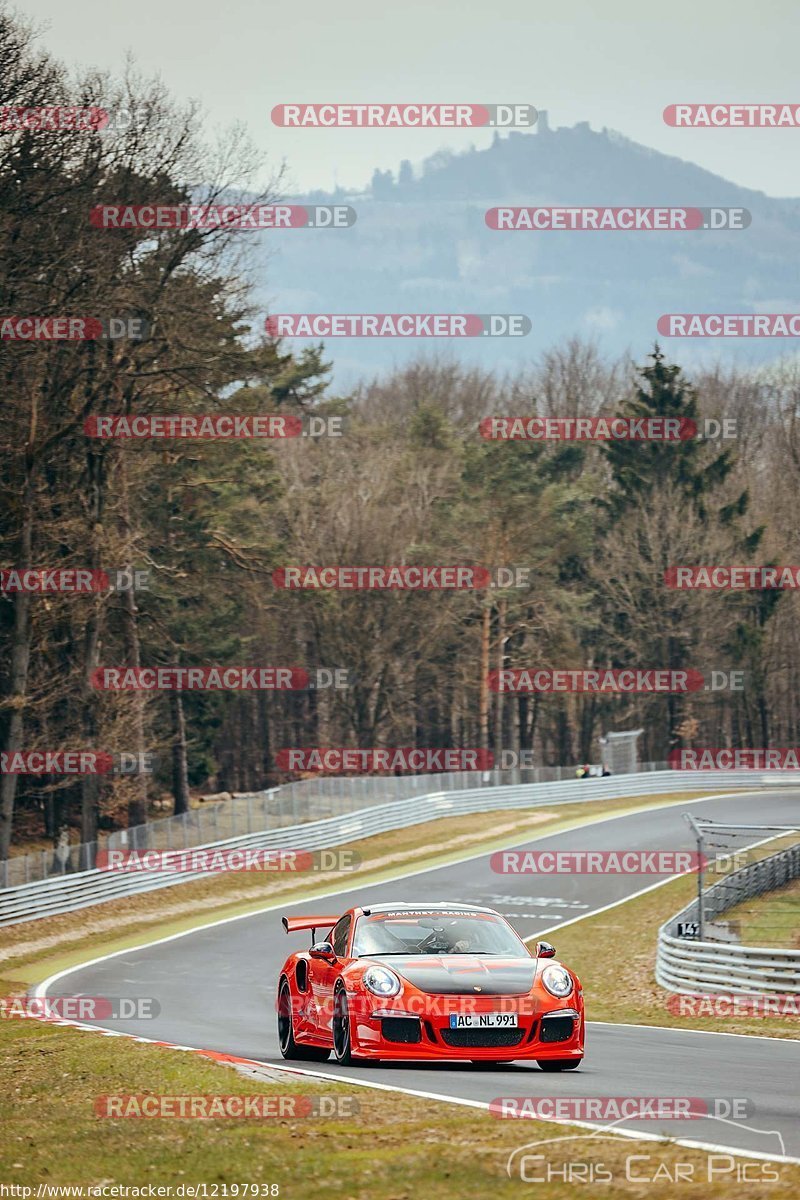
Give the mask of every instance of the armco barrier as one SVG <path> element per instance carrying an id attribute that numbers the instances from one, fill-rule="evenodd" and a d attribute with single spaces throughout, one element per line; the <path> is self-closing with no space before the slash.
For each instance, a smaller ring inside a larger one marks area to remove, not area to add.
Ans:
<path id="1" fill-rule="evenodd" d="M 676 937 L 678 922 L 698 920 L 698 904 L 696 899 L 667 922 L 659 930 L 655 980 L 669 991 L 696 995 L 711 994 L 800 994 L 800 950 L 764 947 L 755 947 L 680 938 Z M 704 920 L 711 920 L 748 897 L 761 895 L 800 877 L 800 845 L 795 845 L 741 868 L 708 888 L 703 897 Z"/>
<path id="2" fill-rule="evenodd" d="M 748 772 L 706 771 L 678 773 L 664 770 L 613 777 L 535 784 L 517 784 L 438 791 L 365 808 L 333 817 L 256 832 L 207 844 L 215 847 L 308 850 L 325 849 L 387 831 L 407 827 L 444 816 L 500 809 L 524 808 L 690 791 L 717 792 L 775 786 L 779 775 L 786 776 L 784 782 L 797 784 L 796 772 L 776 772 L 767 777 Z M 72 911 L 125 896 L 178 884 L 209 875 L 209 871 L 168 875 L 156 872 L 130 873 L 95 870 L 57 876 L 35 883 L 0 890 L 0 927 Z"/>
<path id="3" fill-rule="evenodd" d="M 102 842 L 74 843 L 0 861 L 0 889 L 36 882 L 57 875 L 89 870 L 96 865 L 97 850 L 128 849 L 150 849 L 169 850 L 203 846 L 248 834 L 332 817 L 397 800 L 413 798 L 432 792 L 487 788 L 509 784 L 536 784 L 575 779 L 575 767 L 553 767 L 397 776 L 323 776 L 299 780 L 256 793 L 237 794 L 224 801 L 211 801 L 178 815 L 154 819 L 138 826 L 109 833 Z M 640 771 L 662 770 L 667 764 L 641 764 Z"/>

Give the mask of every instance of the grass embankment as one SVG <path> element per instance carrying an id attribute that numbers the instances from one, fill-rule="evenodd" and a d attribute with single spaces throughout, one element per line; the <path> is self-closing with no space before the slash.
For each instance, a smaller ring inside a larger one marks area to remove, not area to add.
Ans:
<path id="1" fill-rule="evenodd" d="M 725 920 L 738 924 L 742 944 L 750 946 L 761 946 L 800 950 L 800 878 L 780 889 L 743 902 L 724 914 Z"/>
<path id="2" fill-rule="evenodd" d="M 579 1133 L 581 1139 L 542 1147 L 547 1163 L 530 1163 L 529 1173 L 557 1172 L 547 1185 L 552 1200 L 582 1195 L 585 1182 L 565 1179 L 565 1162 L 602 1166 L 606 1197 L 674 1196 L 678 1163 L 700 1185 L 707 1200 L 737 1200 L 743 1192 L 733 1160 L 716 1158 L 716 1174 L 707 1154 L 662 1142 L 638 1143 L 616 1138 L 586 1139 L 574 1127 L 496 1119 L 483 1110 L 345 1085 L 314 1083 L 289 1074 L 273 1084 L 255 1080 L 196 1055 L 27 1020 L 0 1020 L 0 1116 L 6 1131 L 0 1147 L 0 1179 L 13 1183 L 166 1185 L 214 1184 L 278 1184 L 283 1197 L 322 1193 L 334 1200 L 406 1200 L 423 1193 L 434 1200 L 462 1194 L 480 1198 L 519 1195 L 520 1177 L 505 1174 L 508 1154 L 529 1142 Z M 227 875 L 3 931 L 6 980 L 0 994 L 15 993 L 69 962 L 143 940 L 148 931 L 162 935 L 209 919 L 312 895 L 308 879 Z M 689 897 L 694 880 L 680 880 L 616 909 L 565 928 L 555 938 L 561 955 L 583 974 L 593 1018 L 708 1027 L 710 1022 L 667 1020 L 661 993 L 648 988 L 657 925 Z M 469 819 L 470 834 L 454 835 L 447 818 L 352 845 L 363 857 L 359 875 L 313 881 L 318 891 L 390 877 L 405 866 L 415 868 L 525 840 L 594 818 L 659 804 L 640 798 L 527 812 L 476 814 Z M 94 1114 L 98 1095 L 117 1094 L 301 1096 L 347 1098 L 349 1116 L 253 1119 L 107 1119 Z M 800 1167 L 779 1166 L 781 1193 L 800 1192 Z M 775 1182 L 748 1182 L 749 1198 L 775 1197 Z M 541 1094 L 558 1094 L 558 1077 L 542 1077 Z M 625 978 L 635 985 L 623 1006 L 617 998 Z M 514 1093 L 513 1072 L 497 1092 Z M 441 840 L 448 845 L 448 856 L 432 853 Z M 629 1155 L 647 1155 L 630 1166 Z M 748 1179 L 761 1167 L 751 1163 Z"/>
<path id="3" fill-rule="evenodd" d="M 136 945 L 147 936 L 167 936 L 219 918 L 254 912 L 270 905 L 285 905 L 344 889 L 361 889 L 402 874 L 403 870 L 421 870 L 461 858 L 498 849 L 595 820 L 697 798 L 698 793 L 678 793 L 658 798 L 643 796 L 525 810 L 516 809 L 472 814 L 467 818 L 443 818 L 350 843 L 345 849 L 356 852 L 361 862 L 359 871 L 291 874 L 287 873 L 233 872 L 128 897 L 75 912 L 0 929 L 0 972 L 31 983 L 97 955 Z"/>
<path id="4" fill-rule="evenodd" d="M 506 1175 L 507 1155 L 530 1142 L 583 1132 L 572 1128 L 531 1121 L 499 1120 L 483 1110 L 345 1085 L 317 1084 L 290 1076 L 278 1083 L 262 1083 L 195 1055 L 26 1020 L 0 1020 L 0 1067 L 6 1084 L 0 1092 L 0 1117 L 5 1131 L 0 1145 L 0 1181 L 25 1185 L 52 1184 L 207 1185 L 209 1196 L 223 1195 L 221 1184 L 279 1184 L 281 1198 L 323 1195 L 335 1200 L 409 1200 L 417 1196 L 448 1200 L 454 1197 L 519 1197 L 521 1177 Z M 545 1154 L 553 1172 L 572 1160 L 611 1172 L 614 1182 L 602 1184 L 603 1196 L 667 1200 L 674 1195 L 676 1164 L 690 1164 L 704 1200 L 741 1200 L 743 1184 L 736 1181 L 736 1161 L 661 1142 L 645 1143 L 616 1138 L 580 1139 L 529 1150 Z M 94 1114 L 97 1096 L 120 1093 L 183 1095 L 255 1094 L 345 1098 L 348 1116 L 250 1119 L 102 1118 Z M 747 1183 L 747 1196 L 753 1200 L 800 1193 L 800 1166 L 778 1165 L 779 1183 Z M 584 1196 L 586 1186 L 557 1177 L 546 1186 L 552 1200 Z M 542 1076 L 542 1094 L 558 1094 L 558 1077 Z M 529 1161 L 528 1175 L 541 1175 L 547 1165 Z M 659 1178 L 648 1184 L 626 1180 L 626 1166 L 634 1177 Z M 515 1092 L 511 1073 L 504 1088 L 498 1080 L 498 1092 Z M 767 1165 L 750 1163 L 748 1179 Z M 628 1164 L 629 1155 L 648 1156 Z M 715 1163 L 716 1176 L 706 1182 Z"/>
<path id="5" fill-rule="evenodd" d="M 587 1010 L 592 1020 L 655 1025 L 790 1038 L 800 1037 L 800 1017 L 698 1017 L 676 1015 L 667 1006 L 670 996 L 654 982 L 657 929 L 696 895 L 696 876 L 692 875 L 675 880 L 603 913 L 581 919 L 552 934 L 558 955 L 578 973 L 584 985 Z M 775 840 L 750 852 L 752 858 L 768 856 L 797 836 L 790 839 Z M 764 906 L 763 919 L 765 926 L 772 919 L 768 915 L 781 893 L 773 893 L 754 903 Z M 752 927 L 742 928 L 742 944 L 756 945 L 752 933 L 758 929 L 759 913 L 754 911 Z M 730 910 L 719 918 L 727 921 L 734 917 L 736 910 Z M 799 887 L 794 898 L 794 905 L 800 904 Z"/>

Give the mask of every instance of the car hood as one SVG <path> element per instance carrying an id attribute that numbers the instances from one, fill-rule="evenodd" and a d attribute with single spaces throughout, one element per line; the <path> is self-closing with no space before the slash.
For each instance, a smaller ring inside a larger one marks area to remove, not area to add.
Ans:
<path id="1" fill-rule="evenodd" d="M 430 994 L 509 995 L 529 993 L 532 988 L 537 968 L 537 960 L 526 958 L 494 958 L 466 955 L 417 955 L 404 956 L 369 956 L 376 961 L 390 968 L 420 991 Z"/>

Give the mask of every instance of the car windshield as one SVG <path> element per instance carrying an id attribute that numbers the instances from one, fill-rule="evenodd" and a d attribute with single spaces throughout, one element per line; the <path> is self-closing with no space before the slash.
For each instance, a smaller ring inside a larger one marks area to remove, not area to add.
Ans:
<path id="1" fill-rule="evenodd" d="M 429 912 L 416 913 L 386 912 L 361 916 L 358 921 L 353 946 L 354 956 L 417 954 L 476 954 L 521 957 L 529 956 L 527 949 L 504 920 L 497 915 L 485 913 Z"/>

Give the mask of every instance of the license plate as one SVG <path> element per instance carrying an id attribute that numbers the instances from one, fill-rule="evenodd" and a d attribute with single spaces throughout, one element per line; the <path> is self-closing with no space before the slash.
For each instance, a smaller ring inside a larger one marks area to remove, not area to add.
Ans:
<path id="1" fill-rule="evenodd" d="M 517 1013 L 511 1013 L 487 1012 L 474 1014 L 451 1014 L 449 1020 L 451 1029 L 474 1028 L 518 1028 Z"/>

